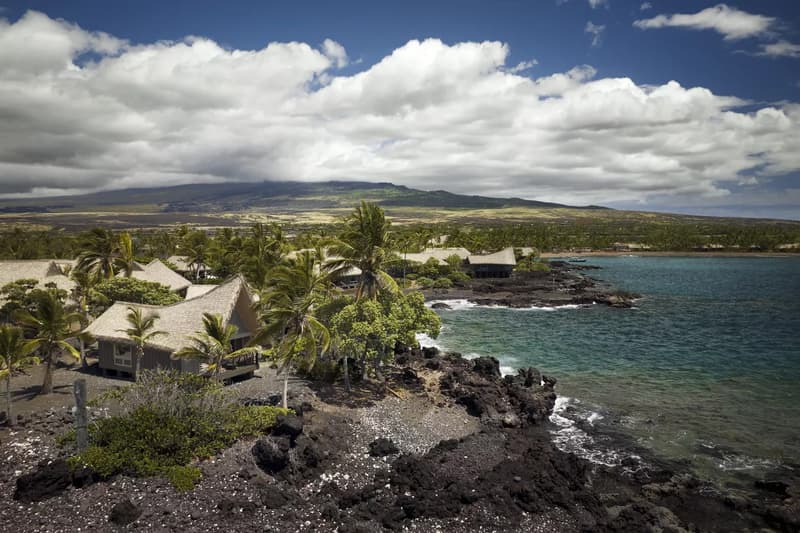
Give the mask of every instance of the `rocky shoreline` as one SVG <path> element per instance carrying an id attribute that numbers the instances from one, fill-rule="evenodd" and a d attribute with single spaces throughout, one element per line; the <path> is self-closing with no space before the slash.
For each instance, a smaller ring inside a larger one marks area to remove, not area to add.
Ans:
<path id="1" fill-rule="evenodd" d="M 69 410 L 43 412 L 29 418 L 23 428 L 0 434 L 1 446 L 8 458 L 0 468 L 0 507 L 5 523 L 17 531 L 104 531 L 136 528 L 151 531 L 337 531 L 342 532 L 417 531 L 471 532 L 488 531 L 797 531 L 800 526 L 800 486 L 784 480 L 768 480 L 748 495 L 726 493 L 671 466 L 632 457 L 623 461 L 624 468 L 603 467 L 559 450 L 552 442 L 549 420 L 556 397 L 554 380 L 530 368 L 502 378 L 497 360 L 485 357 L 472 360 L 428 349 L 402 352 L 388 374 L 387 389 L 363 385 L 352 395 L 335 395 L 329 386 L 294 386 L 293 404 L 299 415 L 282 418 L 269 435 L 241 442 L 212 459 L 198 462 L 204 477 L 192 492 L 177 492 L 164 479 L 118 477 L 102 481 L 90 472 L 69 473 L 61 460 L 71 450 L 56 446 L 53 438 L 71 425 Z M 275 402 L 272 393 L 254 398 L 250 389 L 245 402 Z"/>
<path id="2" fill-rule="evenodd" d="M 614 289 L 610 285 L 592 278 L 583 272 L 597 270 L 601 267 L 555 261 L 549 261 L 550 271 L 516 272 L 509 278 L 474 279 L 464 282 L 452 289 L 433 289 L 425 291 L 426 300 L 445 300 L 441 305 L 446 306 L 446 300 L 462 299 L 479 305 L 500 306 L 515 308 L 542 307 L 553 307 L 569 305 L 586 305 L 597 304 L 620 308 L 629 308 L 634 306 L 635 301 L 640 295 Z"/>

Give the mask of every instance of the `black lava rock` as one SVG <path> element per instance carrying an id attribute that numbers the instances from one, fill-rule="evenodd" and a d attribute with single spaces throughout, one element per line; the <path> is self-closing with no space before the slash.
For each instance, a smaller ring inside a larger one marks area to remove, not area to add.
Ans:
<path id="1" fill-rule="evenodd" d="M 295 415 L 282 415 L 277 417 L 275 425 L 272 430 L 272 435 L 281 436 L 288 436 L 292 443 L 303 431 L 303 419 Z"/>
<path id="2" fill-rule="evenodd" d="M 294 495 L 294 493 L 283 487 L 276 485 L 264 485 L 258 489 L 258 494 L 262 505 L 269 509 L 278 509 L 288 504 Z"/>
<path id="3" fill-rule="evenodd" d="M 49 463 L 40 463 L 37 470 L 19 477 L 16 482 L 16 488 L 13 499 L 23 502 L 34 502 L 57 496 L 72 484 L 72 474 L 65 460 L 59 459 Z"/>
<path id="4" fill-rule="evenodd" d="M 254 502 L 244 499 L 238 499 L 223 497 L 219 502 L 217 506 L 223 516 L 228 517 L 228 518 L 246 514 L 254 514 L 258 506 Z"/>
<path id="5" fill-rule="evenodd" d="M 129 500 L 125 499 L 115 504 L 111 509 L 109 516 L 109 522 L 122 526 L 132 523 L 140 517 L 143 511 Z"/>
<path id="6" fill-rule="evenodd" d="M 77 488 L 83 488 L 101 480 L 101 476 L 91 468 L 87 466 L 83 466 L 76 469 L 72 474 L 72 485 Z"/>
<path id="7" fill-rule="evenodd" d="M 251 449 L 256 463 L 262 470 L 271 475 L 273 475 L 285 469 L 289 463 L 288 452 L 281 447 L 275 440 L 268 438 L 260 438 Z"/>
<path id="8" fill-rule="evenodd" d="M 380 457 L 397 454 L 400 451 L 392 440 L 381 437 L 375 440 L 369 444 L 369 455 L 375 457 Z"/>
<path id="9" fill-rule="evenodd" d="M 493 378 L 499 378 L 501 374 L 500 372 L 499 361 L 493 357 L 487 357 L 479 357 L 473 360 L 473 368 L 476 373 L 486 378 L 492 379 Z"/>

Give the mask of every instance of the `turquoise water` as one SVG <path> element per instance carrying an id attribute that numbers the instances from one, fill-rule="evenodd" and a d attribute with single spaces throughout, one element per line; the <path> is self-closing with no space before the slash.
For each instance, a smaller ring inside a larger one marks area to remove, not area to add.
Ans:
<path id="1" fill-rule="evenodd" d="M 587 274 L 643 295 L 635 309 L 613 309 L 602 306 L 548 310 L 517 310 L 456 305 L 453 311 L 440 311 L 444 327 L 437 343 L 443 348 L 471 355 L 494 355 L 507 370 L 533 365 L 558 379 L 559 413 L 569 404 L 571 417 L 582 416 L 598 427 L 620 430 L 659 456 L 686 461 L 701 475 L 723 481 L 733 473 L 759 474 L 770 469 L 795 467 L 800 458 L 800 258 L 662 258 L 616 257 L 590 259 L 588 263 L 604 268 Z"/>

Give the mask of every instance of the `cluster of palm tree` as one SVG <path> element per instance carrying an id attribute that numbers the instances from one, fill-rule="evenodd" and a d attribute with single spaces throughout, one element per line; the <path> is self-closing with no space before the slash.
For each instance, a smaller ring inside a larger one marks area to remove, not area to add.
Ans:
<path id="1" fill-rule="evenodd" d="M 77 257 L 76 269 L 91 275 L 94 279 L 109 279 L 113 277 L 119 272 L 123 272 L 127 278 L 132 275 L 135 260 L 133 239 L 130 234 L 126 232 L 116 235 L 110 230 L 95 227 L 86 238 L 84 245 L 84 251 Z"/>
<path id="2" fill-rule="evenodd" d="M 312 367 L 317 356 L 325 353 L 331 346 L 332 340 L 330 330 L 316 314 L 330 299 L 335 279 L 354 268 L 361 270 L 354 299 L 376 299 L 381 292 L 398 293 L 396 281 L 386 271 L 386 266 L 394 260 L 393 247 L 389 232 L 390 224 L 380 207 L 372 203 L 362 202 L 344 222 L 344 227 L 338 239 L 327 241 L 333 258 L 326 257 L 326 248 L 320 247 L 297 254 L 296 258 L 270 270 L 268 283 L 262 291 L 259 306 L 264 326 L 255 337 L 256 342 L 272 344 L 275 358 L 284 377 L 283 403 L 286 407 L 289 368 L 302 360 L 306 368 Z M 349 378 L 345 359 L 345 383 L 349 390 Z"/>

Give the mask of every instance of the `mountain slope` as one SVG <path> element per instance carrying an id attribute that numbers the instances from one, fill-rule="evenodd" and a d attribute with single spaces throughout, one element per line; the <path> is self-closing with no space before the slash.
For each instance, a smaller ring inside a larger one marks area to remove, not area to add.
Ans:
<path id="1" fill-rule="evenodd" d="M 435 208 L 490 209 L 516 207 L 549 208 L 566 208 L 566 205 L 513 198 L 497 198 L 461 195 L 443 191 L 424 191 L 388 183 L 342 182 L 303 183 L 299 182 L 261 182 L 254 183 L 194 184 L 160 188 L 147 188 L 102 192 L 84 195 L 34 199 L 0 200 L 0 210 L 8 213 L 39 212 L 89 211 L 99 208 L 149 207 L 156 212 L 193 212 L 216 213 L 268 209 L 283 212 L 293 212 L 310 209 L 350 208 L 360 200 L 374 201 L 388 207 L 420 207 Z"/>

